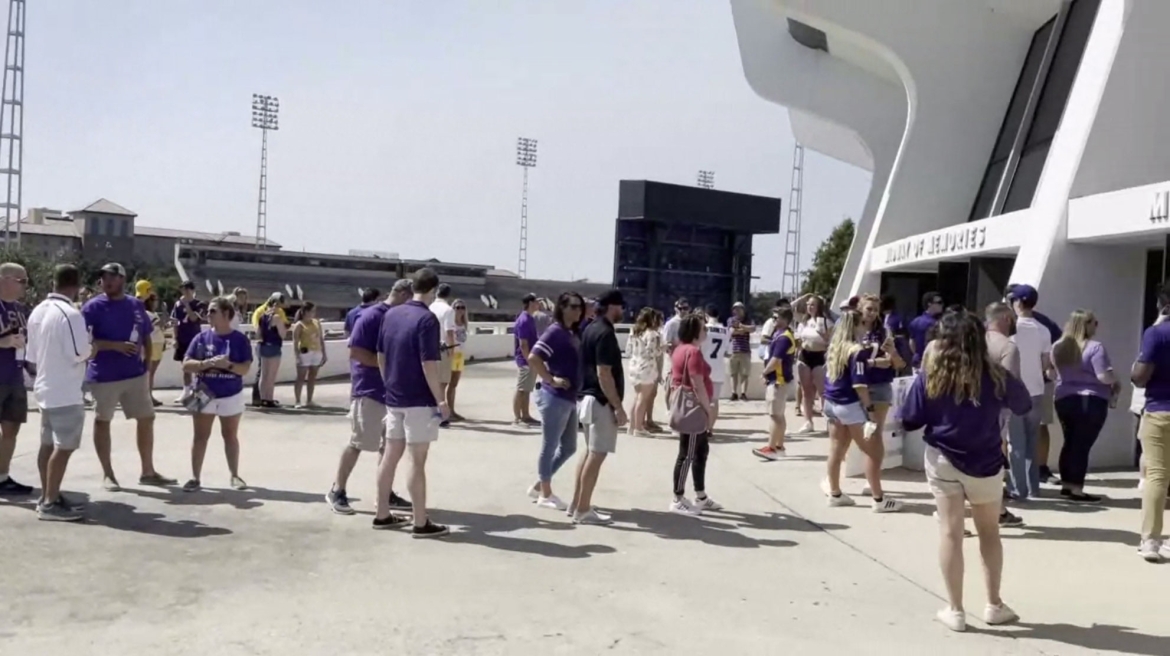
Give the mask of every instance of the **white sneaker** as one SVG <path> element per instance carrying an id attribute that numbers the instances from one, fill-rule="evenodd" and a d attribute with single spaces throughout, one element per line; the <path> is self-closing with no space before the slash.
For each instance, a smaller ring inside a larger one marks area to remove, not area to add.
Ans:
<path id="1" fill-rule="evenodd" d="M 592 510 L 585 513 L 576 513 L 573 517 L 572 524 L 597 525 L 607 525 L 612 523 L 612 519 L 608 516 L 603 516 Z"/>
<path id="2" fill-rule="evenodd" d="M 901 511 L 903 507 L 903 503 L 900 501 L 886 496 L 879 502 L 875 500 L 872 503 L 872 511 L 875 513 L 893 513 Z"/>
<path id="3" fill-rule="evenodd" d="M 861 495 L 866 496 L 872 496 L 872 489 L 869 484 L 865 484 L 862 489 Z"/>
<path id="4" fill-rule="evenodd" d="M 540 496 L 540 491 L 539 482 L 535 482 L 527 491 L 527 496 L 535 502 Z"/>
<path id="5" fill-rule="evenodd" d="M 672 501 L 668 508 L 669 512 L 689 516 L 697 516 L 701 515 L 701 510 L 691 505 L 691 503 L 685 498 L 683 498 L 678 500 Z"/>
<path id="6" fill-rule="evenodd" d="M 828 500 L 828 505 L 831 507 L 847 507 L 856 505 L 856 502 L 849 496 L 843 493 L 838 496 L 829 495 Z"/>
<path id="7" fill-rule="evenodd" d="M 1162 561 L 1163 557 L 1160 551 L 1162 546 L 1159 540 L 1152 539 L 1144 539 L 1139 548 L 1138 552 L 1147 562 L 1158 563 Z"/>
<path id="8" fill-rule="evenodd" d="M 562 511 L 566 510 L 567 504 L 561 500 L 556 495 L 552 495 L 548 497 L 539 497 L 536 502 L 536 506 Z"/>
<path id="9" fill-rule="evenodd" d="M 999 625 L 1006 624 L 1017 621 L 1019 617 L 1017 613 L 1005 604 L 997 605 L 987 604 L 985 608 L 983 617 L 985 622 L 989 625 Z"/>
<path id="10" fill-rule="evenodd" d="M 809 434 L 815 432 L 815 428 L 811 420 L 805 422 L 803 426 L 796 432 L 799 434 Z"/>
<path id="11" fill-rule="evenodd" d="M 701 511 L 707 510 L 714 511 L 721 511 L 724 507 L 710 497 L 708 496 L 701 499 L 696 498 L 694 505 L 694 507 Z"/>
<path id="12" fill-rule="evenodd" d="M 651 438 L 655 436 L 646 430 L 640 429 L 632 431 L 632 436 L 640 438 Z"/>
<path id="13" fill-rule="evenodd" d="M 940 610 L 936 613 L 936 619 L 946 627 L 951 630 L 957 632 L 962 632 L 966 630 L 966 621 L 965 614 L 961 611 L 947 607 Z"/>

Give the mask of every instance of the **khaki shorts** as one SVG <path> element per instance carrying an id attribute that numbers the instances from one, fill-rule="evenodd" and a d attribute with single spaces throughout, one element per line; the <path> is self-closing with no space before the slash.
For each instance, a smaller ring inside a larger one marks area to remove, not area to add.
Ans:
<path id="1" fill-rule="evenodd" d="M 746 377 L 750 375 L 751 363 L 751 353 L 731 353 L 728 372 L 732 378 L 742 377 Z"/>
<path id="2" fill-rule="evenodd" d="M 531 393 L 535 386 L 536 376 L 530 367 L 523 367 L 518 370 L 517 385 L 517 391 L 524 393 Z"/>
<path id="3" fill-rule="evenodd" d="M 408 408 L 388 408 L 386 416 L 387 440 L 405 440 L 408 445 L 429 443 L 438 440 L 441 417 L 436 407 L 412 407 Z"/>
<path id="4" fill-rule="evenodd" d="M 787 401 L 791 391 L 792 382 L 781 384 L 771 384 L 767 385 L 765 395 L 765 405 L 771 417 L 784 417 L 785 415 Z"/>
<path id="5" fill-rule="evenodd" d="M 1003 492 L 1003 471 L 995 475 L 983 478 L 969 476 L 956 469 L 942 453 L 934 447 L 927 445 L 925 449 L 924 462 L 924 469 L 932 492 L 936 498 L 963 496 L 971 505 L 980 505 L 1001 501 Z"/>
<path id="6" fill-rule="evenodd" d="M 441 384 L 449 384 L 451 380 L 452 364 L 452 351 L 449 349 L 444 349 L 440 351 L 440 364 L 439 371 Z"/>
<path id="7" fill-rule="evenodd" d="M 615 413 L 609 406 L 598 403 L 593 407 L 592 418 L 592 423 L 583 424 L 585 441 L 588 451 L 596 453 L 609 454 L 615 452 L 618 434 L 618 430 Z"/>
<path id="8" fill-rule="evenodd" d="M 376 400 L 366 397 L 360 397 L 351 400 L 349 416 L 351 424 L 351 433 L 350 446 L 361 451 L 371 452 L 378 451 L 381 447 L 385 431 L 387 416 L 387 407 Z"/>
<path id="9" fill-rule="evenodd" d="M 90 383 L 89 388 L 95 402 L 95 418 L 99 421 L 107 422 L 112 420 L 117 406 L 121 405 L 124 417 L 128 419 L 147 419 L 156 416 L 151 396 L 148 376 L 144 374 L 135 378 L 112 382 Z"/>

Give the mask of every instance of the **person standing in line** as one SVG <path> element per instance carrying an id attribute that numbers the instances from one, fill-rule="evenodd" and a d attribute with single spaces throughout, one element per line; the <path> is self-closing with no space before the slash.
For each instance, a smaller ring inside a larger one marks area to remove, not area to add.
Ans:
<path id="1" fill-rule="evenodd" d="M 457 346 L 455 318 L 455 311 L 448 300 L 452 294 L 450 285 L 443 283 L 438 286 L 436 297 L 429 309 L 434 313 L 440 324 L 440 358 L 439 372 L 442 398 L 448 399 L 448 388 L 451 382 L 452 374 L 452 355 Z M 450 419 L 444 419 L 440 426 L 444 428 L 448 427 Z M 530 344 L 535 343 L 535 338 Z"/>
<path id="2" fill-rule="evenodd" d="M 728 329 L 719 320 L 718 308 L 713 304 L 707 304 L 704 314 L 705 324 L 704 340 L 699 347 L 710 369 L 709 376 L 712 383 L 712 393 L 710 397 L 711 407 L 713 414 L 711 425 L 712 429 L 719 416 L 722 386 L 726 378 L 727 366 L 727 355 L 730 349 L 733 338 Z"/>
<path id="3" fill-rule="evenodd" d="M 944 302 L 942 296 L 936 292 L 928 292 L 922 296 L 923 313 L 911 321 L 908 327 L 910 349 L 912 353 L 911 365 L 916 372 L 920 368 L 922 359 L 929 341 L 928 335 L 937 323 L 944 310 Z"/>
<path id="4" fill-rule="evenodd" d="M 553 316 L 550 312 L 552 302 L 548 299 L 540 298 L 537 303 L 537 308 L 533 314 L 538 336 L 543 334 L 550 327 L 554 320 Z"/>
<path id="5" fill-rule="evenodd" d="M 1144 331 L 1139 351 L 1131 370 L 1131 380 L 1136 387 L 1144 390 L 1145 403 L 1138 430 L 1145 471 L 1144 485 L 1142 489 L 1139 555 L 1148 562 L 1157 563 L 1170 558 L 1170 544 L 1164 541 L 1163 527 L 1168 485 L 1170 481 L 1166 465 L 1170 459 L 1170 321 L 1165 320 L 1170 313 L 1170 279 L 1160 287 L 1158 297 L 1159 319 Z"/>
<path id="6" fill-rule="evenodd" d="M 1019 350 L 1010 337 L 1012 331 L 1014 314 L 1009 306 L 1000 302 L 988 304 L 985 313 L 985 325 L 986 331 L 985 340 L 990 360 L 1018 379 L 1020 375 L 1020 363 Z M 1006 462 L 1010 447 L 1009 429 L 1011 413 L 1007 408 L 1001 412 L 1000 423 L 1002 448 Z M 1025 523 L 1020 517 L 1011 512 L 1005 505 L 1000 512 L 999 522 L 1001 526 L 1021 526 Z M 1005 492 L 1010 495 L 1010 488 L 1005 487 Z"/>
<path id="7" fill-rule="evenodd" d="M 33 487 L 19 483 L 10 476 L 10 466 L 15 451 L 17 436 L 21 426 L 27 419 L 28 400 L 24 380 L 26 344 L 26 308 L 20 301 L 24 296 L 28 281 L 27 274 L 23 266 L 9 262 L 0 265 L 0 495 L 11 496 L 32 494 Z"/>
<path id="8" fill-rule="evenodd" d="M 530 350 L 539 337 L 533 315 L 537 306 L 537 297 L 530 293 L 522 298 L 522 309 L 515 321 L 513 330 L 514 340 L 514 360 L 518 368 L 517 385 L 513 400 L 514 425 L 528 427 L 540 424 L 530 415 L 530 396 L 535 387 L 535 377 L 528 364 Z"/>
<path id="9" fill-rule="evenodd" d="M 906 328 L 901 316 L 897 311 L 894 297 L 887 295 L 880 297 L 880 310 L 883 323 L 889 334 L 893 336 L 896 350 L 904 363 L 900 371 L 896 371 L 895 376 L 908 371 L 907 367 L 911 361 L 912 357 L 908 341 Z"/>
<path id="10" fill-rule="evenodd" d="M 805 423 L 797 433 L 808 434 L 816 431 L 814 423 L 814 402 L 818 397 L 822 397 L 822 410 L 824 405 L 825 373 L 826 355 L 834 329 L 834 322 L 825 314 L 826 310 L 824 300 L 814 295 L 805 300 L 806 317 L 797 327 L 795 334 L 798 344 L 797 373 L 801 390 L 800 397 Z"/>
<path id="11" fill-rule="evenodd" d="M 381 296 L 381 292 L 376 288 L 368 288 L 361 291 L 361 303 L 347 311 L 344 321 L 344 332 L 348 338 L 352 333 L 356 322 L 361 313 L 366 309 L 379 303 Z"/>
<path id="12" fill-rule="evenodd" d="M 168 486 L 176 484 L 177 480 L 166 477 L 156 471 L 153 460 L 155 410 L 150 395 L 146 363 L 150 358 L 151 345 L 150 338 L 151 326 L 142 302 L 125 294 L 126 271 L 119 263 L 108 263 L 101 268 L 102 293 L 86 303 L 81 311 L 92 336 L 96 354 L 88 363 L 86 378 L 95 401 L 94 444 L 104 475 L 103 488 L 114 493 L 121 490 L 111 464 L 111 424 L 116 408 L 120 405 L 125 418 L 136 422 L 137 445 L 141 463 L 140 485 Z"/>
<path id="13" fill-rule="evenodd" d="M 1000 597 L 1003 562 L 1003 550 L 999 531 L 1002 496 L 1003 463 L 1001 429 L 1001 414 L 1005 409 L 1018 416 L 1029 412 L 1032 401 L 1028 390 L 1012 375 L 991 360 L 981 325 L 970 313 L 948 313 L 941 318 L 935 343 L 922 362 L 921 372 L 915 379 L 900 412 L 903 426 L 909 431 L 924 429 L 925 453 L 924 466 L 940 519 L 940 565 L 947 591 L 949 605 L 936 613 L 937 620 L 952 631 L 965 631 L 966 619 L 963 602 L 963 579 L 964 501 L 970 504 L 980 544 L 988 601 L 982 617 L 987 624 L 1000 625 L 1016 621 L 1019 617 Z"/>
<path id="14" fill-rule="evenodd" d="M 187 280 L 180 284 L 181 296 L 172 309 L 171 318 L 174 323 L 175 347 L 173 359 L 177 362 L 182 362 L 189 346 L 192 341 L 202 330 L 202 325 L 206 320 L 207 305 L 200 300 L 196 298 L 196 287 L 193 281 Z M 190 387 L 192 378 L 191 372 L 183 371 L 183 387 Z M 176 398 L 174 403 L 179 404 L 180 400 Z"/>
<path id="15" fill-rule="evenodd" d="M 537 394 L 537 404 L 542 416 L 542 443 L 538 460 L 538 479 L 528 490 L 529 495 L 538 506 L 563 511 L 568 506 L 552 492 L 551 479 L 576 451 L 578 423 L 577 392 L 580 385 L 580 352 L 576 331 L 584 309 L 584 299 L 574 291 L 561 294 L 556 303 L 553 316 L 554 321 L 533 346 L 529 362 L 535 374 L 543 382 Z"/>
<path id="16" fill-rule="evenodd" d="M 351 384 L 351 398 L 349 414 L 351 429 L 350 440 L 341 454 L 335 479 L 325 498 L 334 513 L 345 515 L 356 514 L 349 502 L 346 490 L 349 478 L 362 452 L 378 452 L 380 461 L 384 454 L 385 423 L 387 416 L 385 384 L 379 364 L 378 347 L 383 319 L 390 308 L 404 304 L 412 298 L 412 282 L 408 279 L 398 279 L 386 300 L 372 305 L 361 313 L 355 322 L 348 340 Z M 411 503 L 390 490 L 389 509 L 395 512 L 411 512 Z"/>
<path id="17" fill-rule="evenodd" d="M 261 306 L 254 315 L 259 341 L 260 376 L 259 377 L 260 407 L 269 408 L 276 408 L 281 406 L 275 399 L 275 387 L 283 350 L 283 343 L 288 331 L 288 321 L 284 310 L 285 298 L 279 291 L 271 295 L 267 303 Z"/>
<path id="18" fill-rule="evenodd" d="M 688 516 L 699 516 L 704 510 L 719 511 L 724 507 L 706 494 L 706 468 L 709 452 L 709 436 L 716 416 L 711 401 L 713 390 L 709 365 L 698 347 L 704 343 L 706 327 L 702 313 L 695 313 L 682 318 L 679 328 L 679 344 L 672 353 L 672 386 L 678 394 L 688 389 L 693 392 L 696 402 L 706 415 L 706 430 L 695 434 L 679 433 L 679 448 L 673 471 L 673 499 L 667 511 Z M 693 503 L 685 497 L 685 490 L 688 471 L 691 475 L 696 497 Z"/>
<path id="19" fill-rule="evenodd" d="M 656 389 L 660 379 L 659 364 L 662 349 L 661 336 L 655 328 L 656 314 L 652 308 L 646 307 L 639 312 L 627 342 L 631 379 L 634 386 L 635 395 L 631 410 L 629 427 L 630 433 L 636 437 L 652 437 L 644 425 L 650 409 L 647 404 L 651 402 L 651 392 Z"/>
<path id="20" fill-rule="evenodd" d="M 28 321 L 27 358 L 37 368 L 33 389 L 41 418 L 41 446 L 38 456 L 42 493 L 37 508 L 38 519 L 52 521 L 79 521 L 85 518 L 80 507 L 69 502 L 61 493 L 61 486 L 70 457 L 80 446 L 85 420 L 85 408 L 82 389 L 85 373 L 85 363 L 94 353 L 84 318 L 73 304 L 81 284 L 80 272 L 72 265 L 58 265 L 54 271 L 54 291 L 32 311 Z"/>
<path id="21" fill-rule="evenodd" d="M 294 315 L 295 322 L 292 329 L 292 341 L 295 349 L 296 377 L 294 388 L 295 408 L 314 407 L 313 399 L 316 381 L 320 368 L 327 363 L 327 356 L 321 323 L 316 315 L 316 305 L 311 302 L 305 302 Z M 305 405 L 301 404 L 301 388 L 305 388 Z"/>
<path id="22" fill-rule="evenodd" d="M 410 521 L 390 514 L 390 497 L 397 466 L 405 452 L 409 450 L 412 467 L 408 486 L 413 504 L 412 538 L 434 538 L 449 535 L 449 527 L 431 522 L 426 509 L 427 491 L 425 468 L 430 445 L 439 438 L 439 424 L 450 416 L 447 402 L 441 392 L 440 361 L 441 334 L 439 320 L 428 307 L 435 299 L 439 282 L 438 274 L 424 266 L 413 274 L 413 299 L 385 311 L 379 335 L 378 358 L 386 393 L 387 417 L 387 449 L 378 468 L 376 513 L 372 528 L 379 529 L 399 527 Z"/>
<path id="23" fill-rule="evenodd" d="M 1048 464 L 1051 438 L 1049 426 L 1057 422 L 1055 411 L 1055 372 L 1046 372 L 1045 377 L 1044 397 L 1039 410 L 1040 420 L 1037 443 L 1040 478 L 1040 482 L 1055 485 L 1061 483 L 1052 471 Z M 1033 308 L 1031 317 L 1048 331 L 1052 345 L 1060 340 L 1063 333 L 1062 327 L 1049 317 Z M 1010 299 L 1014 285 L 1009 285 L 1004 296 Z"/>
<path id="24" fill-rule="evenodd" d="M 156 294 L 148 288 L 143 297 L 141 288 L 135 296 L 142 300 L 152 327 L 150 339 L 152 344 L 151 355 L 151 360 L 149 364 L 149 383 L 151 391 L 152 402 L 155 407 L 159 407 L 164 404 L 154 396 L 156 372 L 160 365 L 166 346 L 166 340 L 164 328 L 167 321 L 158 310 L 158 299 Z M 146 281 L 138 281 L 140 285 Z"/>
<path id="25" fill-rule="evenodd" d="M 579 324 L 578 333 L 582 334 L 591 322 L 596 318 L 597 308 L 597 300 L 594 298 L 588 298 L 586 299 L 584 316 Z"/>
<path id="26" fill-rule="evenodd" d="M 211 399 L 201 410 L 192 413 L 193 435 L 191 454 L 192 478 L 183 485 L 184 492 L 195 492 L 201 490 L 201 472 L 211 432 L 218 416 L 232 490 L 245 490 L 248 486 L 239 475 L 239 425 L 246 406 L 243 380 L 253 361 L 250 342 L 244 335 L 230 326 L 234 311 L 232 298 L 221 297 L 212 299 L 207 311 L 209 328 L 196 336 L 189 345 L 183 361 L 183 371 L 195 376 Z"/>
<path id="27" fill-rule="evenodd" d="M 663 330 L 665 319 L 664 315 L 660 310 L 654 309 L 653 329 L 657 335 L 659 344 L 656 366 L 659 376 L 657 383 L 650 389 L 649 397 L 645 407 L 644 429 L 653 434 L 663 433 L 664 429 L 654 421 L 654 406 L 658 393 L 659 385 L 663 384 L 664 371 L 666 370 L 667 360 L 665 356 L 665 346 L 662 340 Z"/>
<path id="28" fill-rule="evenodd" d="M 1066 324 L 1062 337 L 1052 346 L 1052 360 L 1056 371 L 1055 408 L 1064 436 L 1064 444 L 1060 454 L 1059 466 L 1062 497 L 1075 502 L 1100 502 L 1100 496 L 1085 494 L 1084 487 L 1091 449 L 1104 425 L 1111 407 L 1115 407 L 1121 389 L 1104 344 L 1094 339 L 1098 323 L 1092 312 L 1078 309 L 1072 313 Z"/>
<path id="29" fill-rule="evenodd" d="M 1050 332 L 1034 318 L 1032 311 L 1038 300 L 1038 293 L 1033 287 L 1026 285 L 1014 285 L 1010 300 L 1017 317 L 1015 335 L 1011 338 L 1019 350 L 1021 379 L 1033 398 L 1031 411 L 1022 416 L 1012 416 L 1009 427 L 1011 484 L 1010 493 L 1014 499 L 1023 500 L 1040 495 L 1040 486 L 1038 437 L 1045 391 L 1045 380 L 1052 370 Z"/>
<path id="30" fill-rule="evenodd" d="M 769 317 L 764 323 L 761 330 L 760 344 L 758 351 L 761 361 L 766 362 L 768 357 L 770 340 L 775 332 L 775 327 L 778 313 L 783 309 L 791 309 L 791 303 L 785 296 L 777 299 L 772 309 Z"/>
<path id="31" fill-rule="evenodd" d="M 686 298 L 680 297 L 674 303 L 674 315 L 666 321 L 663 327 L 664 363 L 663 379 L 666 390 L 664 397 L 665 407 L 669 412 L 671 396 L 671 382 L 672 378 L 670 374 L 671 355 L 678 342 L 679 323 L 683 317 L 690 313 L 690 305 Z"/>
<path id="32" fill-rule="evenodd" d="M 743 303 L 737 301 L 732 308 L 732 315 L 728 324 L 731 337 L 731 351 L 729 371 L 732 385 L 731 401 L 747 400 L 747 391 L 751 368 L 751 359 L 750 340 L 754 327 L 746 314 L 746 309 Z"/>
<path id="33" fill-rule="evenodd" d="M 885 454 L 884 435 L 888 412 L 893 402 L 893 381 L 897 371 L 906 365 L 897 351 L 893 334 L 889 331 L 881 317 L 880 299 L 877 295 L 867 294 L 859 298 L 858 305 L 866 335 L 862 338 L 863 352 L 867 360 L 865 367 L 867 384 L 870 401 L 874 408 L 867 426 L 872 426 L 871 432 L 865 436 L 868 447 L 869 465 L 876 468 L 879 477 Z"/>
<path id="34" fill-rule="evenodd" d="M 794 379 L 793 369 L 796 358 L 796 339 L 790 329 L 793 318 L 792 309 L 782 308 L 776 311 L 772 337 L 770 339 L 763 373 L 766 387 L 765 400 L 770 422 L 769 442 L 765 447 L 753 449 L 753 454 L 765 460 L 777 460 L 786 455 L 784 442 L 787 427 L 785 414 L 788 397 L 791 393 Z"/>
<path id="35" fill-rule="evenodd" d="M 231 325 L 233 330 L 240 330 L 241 322 L 248 318 L 247 305 L 248 307 L 248 292 L 246 288 L 241 287 L 237 287 L 233 290 L 234 308 L 234 312 Z"/>
<path id="36" fill-rule="evenodd" d="M 464 346 L 467 340 L 469 324 L 466 305 L 464 301 L 456 299 L 452 306 L 454 313 L 454 330 L 455 346 L 451 353 L 451 377 L 446 389 L 446 394 L 451 421 L 465 421 L 464 417 L 455 411 L 456 391 L 465 368 L 465 361 Z"/>
<path id="37" fill-rule="evenodd" d="M 575 524 L 609 524 L 612 520 L 608 514 L 599 512 L 592 504 L 592 496 L 603 464 L 607 456 L 616 451 L 618 429 L 626 424 L 628 419 L 622 404 L 624 395 L 624 375 L 621 349 L 616 336 L 614 322 L 620 320 L 624 311 L 624 301 L 620 292 L 614 288 L 598 298 L 599 314 L 581 337 L 582 386 L 578 395 L 578 412 L 584 431 L 586 450 L 578 459 L 573 498 L 568 509 Z"/>

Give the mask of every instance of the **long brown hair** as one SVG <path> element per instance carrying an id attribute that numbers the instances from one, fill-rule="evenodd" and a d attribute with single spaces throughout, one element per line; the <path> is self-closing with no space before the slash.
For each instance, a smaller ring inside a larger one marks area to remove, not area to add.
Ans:
<path id="1" fill-rule="evenodd" d="M 1006 387 L 1006 372 L 999 364 L 992 361 L 988 352 L 984 330 L 974 315 L 966 312 L 946 312 L 937 324 L 938 333 L 924 359 L 923 367 L 926 377 L 926 389 L 928 398 L 939 398 L 949 393 L 957 404 L 968 400 L 975 405 L 979 404 L 984 373 L 989 375 L 994 385 L 996 398 L 1003 398 Z"/>
<path id="2" fill-rule="evenodd" d="M 631 332 L 635 336 L 639 336 L 647 330 L 654 330 L 654 326 L 656 322 L 656 312 L 653 308 L 647 307 L 643 307 L 639 312 L 633 328 Z"/>
<path id="3" fill-rule="evenodd" d="M 1070 316 L 1063 328 L 1063 333 L 1061 337 L 1052 347 L 1052 353 L 1053 363 L 1058 367 L 1068 367 L 1077 365 L 1082 361 L 1083 351 L 1086 343 L 1094 334 L 1097 321 L 1095 316 L 1091 311 L 1083 309 L 1076 309 Z"/>

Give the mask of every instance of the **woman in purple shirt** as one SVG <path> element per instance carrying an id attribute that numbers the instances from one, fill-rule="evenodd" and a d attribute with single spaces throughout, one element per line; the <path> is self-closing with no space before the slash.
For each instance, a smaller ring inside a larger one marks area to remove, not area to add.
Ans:
<path id="1" fill-rule="evenodd" d="M 584 309 L 584 299 L 575 292 L 561 293 L 554 310 L 554 322 L 548 327 L 531 348 L 527 364 L 541 382 L 536 401 L 541 413 L 542 443 L 538 461 L 538 479 L 528 491 L 538 506 L 564 511 L 568 506 L 551 491 L 551 478 L 576 451 L 578 425 L 577 392 L 580 387 L 580 359 L 577 332 Z"/>
<path id="2" fill-rule="evenodd" d="M 1078 309 L 1070 315 L 1060 339 L 1052 346 L 1052 359 L 1057 371 L 1057 381 L 1055 391 L 1055 408 L 1064 436 L 1064 442 L 1059 458 L 1059 470 L 1062 489 L 1061 495 L 1071 501 L 1084 502 L 1100 502 L 1100 497 L 1084 493 L 1083 487 L 1088 467 L 1090 451 L 1104 425 L 1110 407 L 1114 405 L 1120 388 L 1105 347 L 1093 338 L 1098 324 L 1096 317 L 1089 311 Z"/>
<path id="3" fill-rule="evenodd" d="M 938 620 L 953 631 L 964 631 L 967 623 L 963 606 L 963 577 L 964 501 L 970 504 L 983 559 L 988 602 L 983 617 L 988 624 L 1003 624 L 1019 618 L 1000 598 L 1003 554 L 999 532 L 1004 460 L 1000 425 L 1001 413 L 1005 408 L 1020 416 L 1031 410 L 1031 398 L 1023 384 L 989 357 L 984 332 L 977 318 L 966 312 L 949 312 L 938 322 L 936 338 L 923 357 L 922 367 L 901 407 L 900 416 L 905 431 L 924 429 L 926 475 L 936 502 L 941 531 L 940 563 L 950 604 L 936 614 Z"/>
<path id="4" fill-rule="evenodd" d="M 861 297 L 858 308 L 861 313 L 864 332 L 862 343 L 863 353 L 867 357 L 866 376 L 870 400 L 874 408 L 870 416 L 872 430 L 866 437 L 877 463 L 878 471 L 884 458 L 884 445 L 881 437 L 885 430 L 886 418 L 893 401 L 892 383 L 898 370 L 905 367 L 905 362 L 897 351 L 894 336 L 881 316 L 881 301 L 877 295 L 867 294 Z"/>

